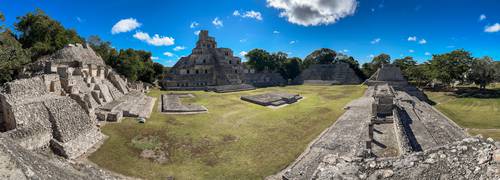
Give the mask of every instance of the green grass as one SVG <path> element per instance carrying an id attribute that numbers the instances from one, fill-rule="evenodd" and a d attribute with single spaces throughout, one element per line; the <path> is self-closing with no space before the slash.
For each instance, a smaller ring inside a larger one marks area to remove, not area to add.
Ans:
<path id="1" fill-rule="evenodd" d="M 454 97 L 451 93 L 443 92 L 425 92 L 431 100 L 437 103 L 435 106 L 438 110 L 442 112 L 462 127 L 470 129 L 469 133 L 473 135 L 480 134 L 500 140 L 500 98 L 474 98 L 470 97 L 464 98 Z M 489 88 L 496 88 L 500 87 L 497 83 Z"/>
<path id="2" fill-rule="evenodd" d="M 182 101 L 204 105 L 209 109 L 209 113 L 190 115 L 168 115 L 157 112 L 158 100 L 151 118 L 144 124 L 139 124 L 133 119 L 126 119 L 121 123 L 108 124 L 101 129 L 109 138 L 89 159 L 103 167 L 125 175 L 150 179 L 162 179 L 171 176 L 177 179 L 260 179 L 278 172 L 296 159 L 309 143 L 331 124 L 344 112 L 343 108 L 348 102 L 361 96 L 366 88 L 362 86 L 289 86 L 283 87 L 264 88 L 250 91 L 220 94 L 210 92 L 192 91 L 196 98 Z M 276 109 L 272 109 L 249 103 L 239 99 L 241 95 L 254 94 L 274 91 L 281 91 L 301 94 L 305 98 L 298 103 Z M 154 149 L 164 150 L 168 157 L 168 163 L 160 164 L 138 157 L 143 149 Z M 160 95 L 167 91 L 152 90 L 149 95 L 160 99 Z"/>

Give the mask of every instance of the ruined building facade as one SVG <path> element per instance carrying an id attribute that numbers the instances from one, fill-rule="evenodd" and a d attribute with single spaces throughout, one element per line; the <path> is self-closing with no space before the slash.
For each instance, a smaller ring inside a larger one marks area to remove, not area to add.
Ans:
<path id="1" fill-rule="evenodd" d="M 202 90 L 211 86 L 215 87 L 220 86 L 231 86 L 235 88 L 252 88 L 251 85 L 263 86 L 266 85 L 276 85 L 281 83 L 285 83 L 284 79 L 276 73 L 268 73 L 267 76 L 262 76 L 245 67 L 240 58 L 233 55 L 233 51 L 228 48 L 218 48 L 217 43 L 214 38 L 209 36 L 207 30 L 202 30 L 199 34 L 199 39 L 195 47 L 190 55 L 186 57 L 182 57 L 172 68 L 162 83 L 162 87 L 165 89 L 197 89 Z"/>
<path id="2" fill-rule="evenodd" d="M 53 54 L 41 58 L 26 68 L 26 78 L 7 83 L 0 94 L 0 130 L 16 141 L 25 148 L 30 150 L 48 146 L 60 155 L 69 158 L 74 158 L 80 156 L 104 137 L 96 126 L 99 121 L 119 121 L 123 116 L 142 117 L 147 118 L 152 110 L 154 103 L 154 99 L 143 94 L 141 88 L 131 88 L 125 79 L 120 76 L 109 67 L 105 66 L 104 61 L 89 47 L 79 44 L 66 46 Z"/>

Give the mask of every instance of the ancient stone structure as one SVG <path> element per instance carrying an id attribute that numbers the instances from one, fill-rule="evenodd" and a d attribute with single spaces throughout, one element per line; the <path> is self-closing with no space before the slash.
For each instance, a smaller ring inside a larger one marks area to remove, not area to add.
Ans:
<path id="1" fill-rule="evenodd" d="M 181 102 L 181 98 L 194 98 L 194 95 L 190 94 L 172 93 L 168 94 L 162 94 L 162 107 L 161 111 L 163 112 L 170 113 L 196 113 L 207 112 L 208 110 L 204 106 L 195 104 L 184 104 Z"/>
<path id="2" fill-rule="evenodd" d="M 241 96 L 241 100 L 247 101 L 253 103 L 264 106 L 279 106 L 287 104 L 292 104 L 303 98 L 298 94 L 293 94 L 278 92 L 272 92 L 274 93 L 269 93 L 253 95 L 245 96 Z"/>
<path id="3" fill-rule="evenodd" d="M 9 180 L 38 179 L 49 179 L 62 180 L 73 179 L 77 180 L 96 179 L 105 179 L 109 180 L 116 179 L 126 179 L 126 177 L 120 177 L 94 166 L 65 162 L 67 161 L 54 158 L 49 158 L 45 156 L 26 149 L 18 145 L 18 143 L 3 134 L 0 133 L 0 179 Z"/>
<path id="4" fill-rule="evenodd" d="M 0 95 L 0 110 L 2 117 L 0 121 L 0 128 L 5 134 L 19 143 L 22 147 L 31 150 L 49 146 L 57 154 L 72 159 L 80 156 L 104 137 L 96 126 L 97 120 L 118 121 L 124 116 L 141 117 L 149 117 L 154 105 L 154 99 L 136 90 L 131 91 L 126 81 L 110 68 L 105 66 L 104 62 L 91 48 L 77 44 L 68 46 L 51 55 L 45 56 L 27 67 L 25 74 L 27 78 L 14 81 L 6 84 Z"/>
<path id="5" fill-rule="evenodd" d="M 326 85 L 339 84 L 361 84 L 362 80 L 355 72 L 352 68 L 349 67 L 349 64 L 340 62 L 339 63 L 329 64 L 315 64 L 311 65 L 300 74 L 294 81 L 294 83 L 299 84 L 322 84 Z"/>
<path id="6" fill-rule="evenodd" d="M 395 163 L 408 156 L 419 156 L 421 151 L 427 152 L 445 145 L 454 143 L 468 137 L 465 131 L 441 113 L 415 95 L 418 90 L 407 85 L 406 81 L 401 80 L 401 75 L 399 68 L 389 65 L 379 69 L 375 81 L 370 81 L 368 89 L 363 97 L 352 102 L 345 107 L 346 111 L 333 125 L 322 133 L 306 150 L 297 160 L 276 176 L 286 179 L 335 179 L 350 178 L 352 174 L 360 176 L 356 178 L 365 179 L 373 174 L 377 177 L 381 174 L 371 167 L 373 171 L 365 169 L 366 165 L 361 164 L 373 158 L 374 164 L 385 163 L 384 158 L 393 158 Z M 401 166 L 401 168 L 394 167 L 399 173 L 407 175 L 422 173 L 424 177 L 430 177 L 441 170 L 425 172 L 409 170 L 405 173 L 403 169 L 409 166 Z M 341 163 L 339 167 L 336 160 L 331 162 L 331 157 L 339 157 L 350 160 L 357 159 L 355 164 Z M 450 167 L 456 163 L 447 162 L 446 167 Z M 431 168 L 424 165 L 419 168 L 426 169 Z M 460 172 L 452 170 L 448 173 Z M 481 173 L 487 169 L 480 169 Z M 384 165 L 383 168 L 392 168 Z M 448 177 L 456 177 L 456 174 Z M 470 165 L 464 168 L 471 168 Z M 406 177 L 397 175 L 396 177 Z"/>
<path id="7" fill-rule="evenodd" d="M 382 67 L 377 70 L 370 78 L 365 81 L 365 84 L 370 85 L 383 84 L 387 83 L 392 86 L 406 86 L 408 83 L 405 78 L 404 78 L 400 69 L 396 65 L 390 64 L 382 64 Z"/>
<path id="8" fill-rule="evenodd" d="M 217 43 L 214 38 L 209 36 L 207 30 L 201 30 L 199 36 L 199 40 L 189 56 L 183 57 L 173 66 L 168 75 L 162 82 L 162 88 L 172 90 L 216 90 L 219 92 L 228 92 L 242 90 L 254 89 L 253 85 L 260 86 L 264 86 L 277 85 L 287 83 L 280 75 L 276 76 L 277 73 L 270 73 L 263 75 L 258 74 L 244 66 L 239 57 L 235 57 L 232 50 L 228 48 L 218 48 Z"/>

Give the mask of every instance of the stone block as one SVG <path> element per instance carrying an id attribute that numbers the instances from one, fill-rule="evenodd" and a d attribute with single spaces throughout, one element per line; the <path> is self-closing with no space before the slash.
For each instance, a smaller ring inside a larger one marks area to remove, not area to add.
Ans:
<path id="1" fill-rule="evenodd" d="M 121 111 L 112 111 L 114 112 L 109 112 L 107 115 L 107 121 L 114 122 L 121 122 L 121 120 L 123 117 L 123 112 Z"/>

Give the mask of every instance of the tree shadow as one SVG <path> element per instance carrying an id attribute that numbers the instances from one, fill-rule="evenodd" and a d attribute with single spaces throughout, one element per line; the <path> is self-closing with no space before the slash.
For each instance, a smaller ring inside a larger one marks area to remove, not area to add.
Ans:
<path id="1" fill-rule="evenodd" d="M 458 98 L 472 98 L 487 99 L 500 98 L 500 89 L 481 89 L 473 87 L 461 87 L 452 93 L 452 96 L 454 96 Z"/>
<path id="2" fill-rule="evenodd" d="M 399 107 L 398 108 L 398 109 L 400 120 L 402 124 L 404 133 L 408 139 L 410 145 L 413 151 L 422 151 L 422 147 L 421 146 L 417 140 L 413 131 L 410 125 L 414 122 L 413 121 L 410 117 L 406 110 Z"/>

